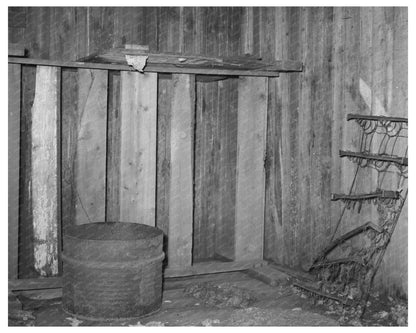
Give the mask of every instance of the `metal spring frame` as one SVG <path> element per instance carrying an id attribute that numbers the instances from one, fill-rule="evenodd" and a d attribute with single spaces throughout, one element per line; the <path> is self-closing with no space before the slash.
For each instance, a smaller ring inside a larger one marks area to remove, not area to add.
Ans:
<path id="1" fill-rule="evenodd" d="M 402 208 L 407 198 L 408 189 L 401 196 L 401 192 L 408 170 L 407 147 L 404 157 L 394 156 L 397 141 L 399 137 L 407 138 L 408 120 L 405 118 L 348 114 L 347 119 L 356 121 L 362 129 L 359 152 L 340 151 L 340 157 L 346 157 L 356 163 L 357 167 L 351 186 L 349 194 L 334 194 L 331 200 L 345 203 L 329 245 L 324 248 L 314 261 L 309 270 L 314 272 L 321 276 L 321 271 L 327 269 L 339 269 L 345 265 L 352 265 L 358 269 L 357 284 L 362 290 L 360 300 L 354 300 L 362 304 L 361 316 L 364 314 L 374 278 L 379 267 L 398 221 Z M 383 183 L 385 172 L 391 165 L 395 166 L 399 173 L 398 191 L 385 191 L 378 189 L 374 192 L 366 194 L 352 194 L 359 168 L 372 167 L 382 174 L 379 178 L 378 187 Z M 342 219 L 345 209 L 352 208 L 358 203 L 360 209 L 363 202 L 372 202 L 378 204 L 379 218 L 378 224 L 368 222 L 361 226 L 350 231 L 334 240 L 335 235 Z M 329 254 L 348 240 L 366 232 L 373 232 L 370 248 L 363 249 L 365 257 L 359 256 L 360 260 L 356 260 L 358 255 L 354 254 L 349 257 L 332 260 L 328 258 Z M 300 286 L 300 287 L 318 295 L 339 301 L 345 304 L 346 300 L 338 295 L 329 295 L 322 290 L 314 290 Z M 383 135 L 376 153 L 371 153 L 371 149 L 374 145 L 373 140 L 375 134 Z M 390 143 L 390 152 L 386 151 Z M 325 286 L 322 280 L 321 289 Z"/>

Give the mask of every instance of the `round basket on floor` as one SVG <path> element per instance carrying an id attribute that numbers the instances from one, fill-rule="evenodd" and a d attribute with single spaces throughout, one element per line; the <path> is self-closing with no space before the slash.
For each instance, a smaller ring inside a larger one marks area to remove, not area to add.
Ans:
<path id="1" fill-rule="evenodd" d="M 63 309 L 70 314 L 88 318 L 109 320 L 141 317 L 159 310 L 161 306 L 162 296 L 162 263 L 164 256 L 162 248 L 163 242 L 163 233 L 160 229 L 137 223 L 115 222 L 101 222 L 70 226 L 63 235 Z"/>

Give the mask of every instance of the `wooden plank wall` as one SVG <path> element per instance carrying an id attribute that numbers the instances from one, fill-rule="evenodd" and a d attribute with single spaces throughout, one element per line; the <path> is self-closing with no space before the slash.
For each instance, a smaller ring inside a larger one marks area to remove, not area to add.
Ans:
<path id="1" fill-rule="evenodd" d="M 19 213 L 19 176 L 20 154 L 20 132 L 21 88 L 21 65 L 10 64 L 8 67 L 8 173 L 9 177 L 8 186 L 8 251 L 9 255 L 8 266 L 8 278 L 18 278 L 18 265 Z"/>
<path id="2" fill-rule="evenodd" d="M 173 85 L 171 126 L 171 135 L 170 139 L 171 145 L 171 170 L 169 200 L 169 229 L 168 236 L 169 241 L 167 254 L 168 254 L 168 264 L 170 268 L 182 268 L 192 265 L 192 244 L 193 210 L 193 175 L 192 164 L 193 136 L 192 132 L 194 120 L 195 92 L 195 75 L 172 74 Z"/>
<path id="3" fill-rule="evenodd" d="M 238 131 L 237 166 L 236 203 L 235 234 L 235 260 L 254 260 L 263 258 L 264 218 L 264 200 L 265 190 L 264 167 L 267 109 L 267 78 L 256 78 L 240 77 L 238 87 Z"/>
<path id="4" fill-rule="evenodd" d="M 121 72 L 121 82 L 120 111 L 121 115 L 120 140 L 121 151 L 120 156 L 120 196 L 119 201 L 121 221 L 142 223 L 155 227 L 156 181 L 156 153 L 157 89 L 157 73 L 151 73 L 143 74 L 135 72 Z"/>
<path id="5" fill-rule="evenodd" d="M 60 147 L 59 117 L 60 111 L 60 83 L 61 75 L 60 68 L 54 67 L 38 66 L 36 72 L 35 96 L 31 112 L 32 118 L 31 132 L 32 136 L 32 144 L 30 148 L 32 152 L 31 168 L 33 231 L 33 243 L 34 269 L 42 276 L 55 276 L 58 272 L 58 228 L 60 224 L 59 203 L 59 164 L 58 159 Z"/>
<path id="6" fill-rule="evenodd" d="M 332 236 L 341 205 L 329 202 L 330 192 L 348 191 L 353 171 L 349 162 L 338 159 L 339 148 L 352 149 L 357 146 L 357 126 L 346 122 L 346 113 L 379 114 L 381 105 L 386 115 L 407 116 L 407 8 L 285 8 L 92 8 L 80 7 L 75 8 L 25 8 L 9 10 L 9 39 L 26 45 L 30 56 L 53 59 L 74 60 L 90 53 L 126 43 L 147 44 L 151 51 L 171 51 L 212 55 L 241 55 L 248 53 L 268 59 L 294 59 L 304 61 L 305 71 L 300 74 L 283 74 L 277 79 L 269 79 L 264 256 L 280 263 L 294 267 L 307 264 Z M 221 239 L 219 235 L 232 234 L 235 215 L 236 111 L 236 82 L 225 81 L 217 83 L 197 83 L 196 126 L 200 129 L 195 140 L 195 191 L 194 257 L 202 259 L 217 254 L 229 255 L 235 240 L 230 236 Z M 159 79 L 158 94 L 158 120 L 157 191 L 156 224 L 166 232 L 168 226 L 170 163 L 170 99 L 172 92 L 171 79 Z M 381 282 L 390 293 L 407 293 L 407 266 L 401 255 L 407 252 L 407 216 L 403 213 L 383 265 Z M 21 155 L 21 221 L 30 221 L 30 152 L 24 151 Z M 27 132 L 26 112 L 31 96 L 30 89 L 22 95 L 22 145 L 30 144 L 30 136 Z M 118 130 L 117 109 L 118 97 L 115 93 L 111 122 L 115 137 Z M 23 68 L 23 86 L 30 88 L 31 69 Z M 357 223 L 352 215 L 349 223 L 343 223 L 338 232 L 346 231 Z M 366 174 L 360 174 L 359 182 L 363 188 L 371 185 Z M 119 84 L 116 75 L 112 84 Z M 109 182 L 118 183 L 116 177 Z M 20 232 L 28 228 L 25 223 Z"/>

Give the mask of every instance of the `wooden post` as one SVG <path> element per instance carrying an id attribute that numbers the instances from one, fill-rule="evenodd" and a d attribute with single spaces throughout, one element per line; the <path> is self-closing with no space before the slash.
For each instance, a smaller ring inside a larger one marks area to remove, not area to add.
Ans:
<path id="1" fill-rule="evenodd" d="M 135 72 L 121 72 L 121 128 L 120 133 L 121 139 L 120 185 L 120 221 L 135 222 L 155 226 L 156 163 L 157 99 L 157 74 L 151 73 L 143 74 Z"/>
<path id="2" fill-rule="evenodd" d="M 192 135 L 195 100 L 195 77 L 191 75 L 172 74 L 173 86 L 171 124 L 171 172 L 169 212 L 168 255 L 168 264 L 170 268 L 191 266 L 192 261 L 192 238 L 193 216 L 193 191 L 192 158 Z"/>
<path id="3" fill-rule="evenodd" d="M 75 160 L 75 186 L 76 190 L 75 219 L 75 224 L 82 224 L 92 222 L 103 222 L 105 218 L 106 150 L 107 104 L 107 82 L 108 72 L 104 70 L 99 70 L 79 69 L 78 76 L 78 98 L 77 121 L 76 125 L 77 129 L 77 134 Z"/>
<path id="4" fill-rule="evenodd" d="M 36 74 L 36 84 L 35 97 L 32 109 L 32 143 L 31 147 L 32 153 L 32 196 L 33 218 L 35 270 L 42 276 L 52 276 L 58 274 L 58 165 L 57 161 L 58 153 L 58 122 L 60 98 L 60 68 L 52 67 L 38 66 Z"/>
<path id="5" fill-rule="evenodd" d="M 20 147 L 20 120 L 21 98 L 21 65 L 9 64 L 8 67 L 8 256 L 8 275 L 9 279 L 18 278 L 18 237 L 19 215 L 19 169 Z"/>
<path id="6" fill-rule="evenodd" d="M 237 175 L 236 198 L 235 243 L 235 261 L 263 259 L 264 208 L 265 182 L 264 173 L 264 160 L 266 145 L 266 127 L 268 83 L 266 78 L 258 78 L 240 77 L 238 87 L 238 130 Z"/>

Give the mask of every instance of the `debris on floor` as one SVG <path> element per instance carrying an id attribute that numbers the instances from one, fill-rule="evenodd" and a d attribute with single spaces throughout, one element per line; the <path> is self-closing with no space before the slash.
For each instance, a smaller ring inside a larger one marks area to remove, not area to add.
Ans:
<path id="1" fill-rule="evenodd" d="M 220 308 L 232 307 L 239 308 L 246 308 L 256 300 L 249 290 L 244 289 L 227 282 L 220 283 L 204 282 L 205 283 L 194 284 L 184 289 L 185 294 L 189 295 L 202 301 L 207 306 L 214 306 Z"/>
<path id="2" fill-rule="evenodd" d="M 357 304 L 348 306 L 335 300 L 319 297 L 319 295 L 310 294 L 298 288 L 292 288 L 295 294 L 304 299 L 308 299 L 315 305 L 322 307 L 326 315 L 337 316 L 338 318 L 339 325 L 344 326 L 407 326 L 408 310 L 408 306 L 406 301 L 399 299 L 395 299 L 391 297 L 382 297 L 376 292 L 370 297 L 364 315 L 362 315 L 362 309 L 360 304 Z"/>
<path id="3" fill-rule="evenodd" d="M 398 326 L 408 326 L 408 305 L 403 302 L 399 303 L 397 303 L 392 307 L 391 308 L 391 313 L 392 319 L 396 322 Z"/>
<path id="4" fill-rule="evenodd" d="M 144 325 L 147 326 L 165 326 L 163 322 L 157 321 L 151 321 L 149 322 L 148 322 Z"/>
<path id="5" fill-rule="evenodd" d="M 254 307 L 248 307 L 250 308 L 234 310 L 230 317 L 230 318 L 221 323 L 221 325 L 228 326 L 296 326 L 299 321 L 299 311 L 295 311 L 276 308 L 269 308 L 265 309 Z M 316 313 L 304 311 L 301 315 L 308 326 L 338 326 L 338 322 L 334 320 Z"/>
<path id="6" fill-rule="evenodd" d="M 67 317 L 66 320 L 68 320 L 70 322 L 71 326 L 79 326 L 79 324 L 80 324 L 84 321 L 79 320 L 76 318 L 71 317 Z"/>
<path id="7" fill-rule="evenodd" d="M 34 326 L 35 324 L 35 319 L 36 319 L 32 312 L 33 311 L 28 311 L 16 309 L 11 309 L 13 310 L 9 310 L 8 317 L 8 325 L 11 326 Z"/>
<path id="8" fill-rule="evenodd" d="M 220 324 L 220 320 L 216 319 L 212 319 L 208 318 L 201 322 L 202 327 L 203 326 L 207 326 L 205 327 L 211 326 L 218 325 Z"/>

